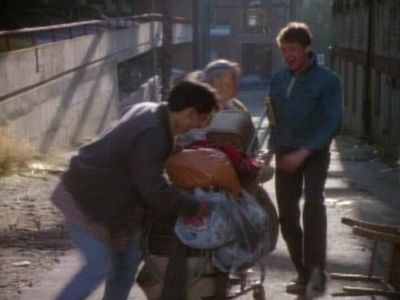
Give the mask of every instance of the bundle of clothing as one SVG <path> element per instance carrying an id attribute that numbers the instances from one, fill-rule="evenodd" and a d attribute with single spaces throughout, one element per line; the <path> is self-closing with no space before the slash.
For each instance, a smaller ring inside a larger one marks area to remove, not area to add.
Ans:
<path id="1" fill-rule="evenodd" d="M 260 163 L 255 159 L 238 150 L 233 144 L 219 144 L 206 140 L 194 142 L 181 151 L 171 156 L 166 163 L 166 170 L 171 181 L 176 185 L 182 188 L 191 190 L 199 201 L 205 201 L 210 209 L 210 213 L 203 217 L 178 217 L 174 228 L 177 236 L 183 244 L 193 248 L 210 250 L 212 255 L 212 264 L 223 272 L 237 274 L 249 268 L 257 261 L 272 251 L 272 247 L 269 235 L 269 219 L 267 211 L 261 206 L 255 198 L 242 187 L 246 182 L 255 180 L 261 168 Z"/>
<path id="2" fill-rule="evenodd" d="M 201 218 L 195 217 L 178 217 L 174 230 L 180 241 L 187 246 L 199 249 L 210 250 L 213 265 L 223 272 L 238 276 L 244 271 L 251 267 L 271 252 L 272 248 L 269 233 L 269 218 L 267 213 L 256 200 L 256 199 L 243 189 L 238 197 L 234 198 L 223 190 L 216 191 L 211 189 L 207 191 L 196 187 L 193 194 L 201 201 L 205 201 L 211 206 L 211 211 L 209 215 Z"/>

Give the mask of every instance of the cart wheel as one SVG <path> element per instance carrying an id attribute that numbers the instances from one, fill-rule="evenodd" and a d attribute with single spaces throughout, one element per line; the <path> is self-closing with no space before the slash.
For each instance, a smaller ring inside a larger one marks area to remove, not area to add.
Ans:
<path id="1" fill-rule="evenodd" d="M 263 287 L 260 283 L 259 285 L 256 285 L 253 290 L 253 299 L 256 300 L 264 300 L 266 299 L 265 294 L 265 292 Z"/>

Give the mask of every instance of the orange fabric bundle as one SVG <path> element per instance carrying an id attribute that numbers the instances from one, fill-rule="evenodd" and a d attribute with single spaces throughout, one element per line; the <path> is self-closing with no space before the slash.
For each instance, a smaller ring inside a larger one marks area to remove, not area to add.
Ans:
<path id="1" fill-rule="evenodd" d="M 220 150 L 208 148 L 201 148 L 197 149 L 185 149 L 169 157 L 166 163 L 166 167 L 167 173 L 171 181 L 176 185 L 182 188 L 188 189 L 192 189 L 196 187 L 207 188 L 212 186 L 221 188 L 226 190 L 233 196 L 237 197 L 239 195 L 241 187 L 238 177 L 228 157 Z"/>

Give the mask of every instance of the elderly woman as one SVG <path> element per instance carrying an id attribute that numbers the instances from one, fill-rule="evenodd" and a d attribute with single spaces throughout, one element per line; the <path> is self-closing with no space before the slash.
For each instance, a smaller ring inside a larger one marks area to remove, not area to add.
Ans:
<path id="1" fill-rule="evenodd" d="M 189 73 L 185 78 L 189 80 L 201 81 L 207 83 L 213 87 L 217 94 L 217 100 L 220 111 L 231 110 L 231 109 L 240 111 L 246 114 L 251 120 L 251 116 L 246 107 L 239 99 L 235 98 L 235 96 L 238 90 L 238 83 L 241 71 L 240 66 L 236 62 L 225 59 L 217 59 L 207 64 L 203 70 L 199 70 Z M 260 141 L 256 137 L 250 149 L 250 155 L 257 155 L 265 161 L 262 169 L 259 174 L 258 182 L 264 182 L 270 180 L 273 175 L 273 168 L 269 166 L 269 160 L 265 160 L 261 151 L 259 152 Z M 197 140 L 205 139 L 208 128 L 193 129 L 184 135 L 179 137 L 177 141 L 178 147 L 186 145 Z M 248 135 L 252 137 L 255 132 L 254 126 Z"/>
<path id="2" fill-rule="evenodd" d="M 238 90 L 238 82 L 241 71 L 239 65 L 235 62 L 224 59 L 219 59 L 210 62 L 203 70 L 199 70 L 189 73 L 186 77 L 186 79 L 205 82 L 212 86 L 216 90 L 218 103 L 221 110 L 234 108 L 247 113 L 247 108 L 241 101 L 234 97 Z"/>
<path id="3" fill-rule="evenodd" d="M 212 61 L 206 65 L 204 69 L 191 72 L 184 78 L 189 80 L 205 82 L 214 88 L 216 92 L 218 105 L 220 110 L 228 110 L 232 109 L 240 111 L 247 114 L 250 119 L 251 117 L 245 105 L 238 99 L 235 96 L 238 90 L 238 82 L 241 71 L 239 65 L 235 62 L 224 59 L 220 59 Z M 196 140 L 201 140 L 206 138 L 207 127 L 200 129 L 195 129 L 190 131 L 186 134 L 179 137 L 177 141 L 178 145 L 186 145 Z"/>

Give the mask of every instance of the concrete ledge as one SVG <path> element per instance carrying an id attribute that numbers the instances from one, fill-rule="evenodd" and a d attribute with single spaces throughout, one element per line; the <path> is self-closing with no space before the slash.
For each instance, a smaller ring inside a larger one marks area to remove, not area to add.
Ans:
<path id="1" fill-rule="evenodd" d="M 27 140 L 41 152 L 46 153 L 51 149 L 69 146 L 86 140 L 102 131 L 117 115 L 120 108 L 135 102 L 156 99 L 154 85 L 146 83 L 136 92 L 120 103 L 118 87 L 118 63 L 138 56 L 152 49 L 154 45 L 161 46 L 162 34 L 161 22 L 152 22 L 142 23 L 136 27 L 105 31 L 16 51 L 0 54 L 0 78 L 4 78 L 0 83 L 0 129 L 15 138 Z M 189 43 L 192 38 L 191 25 L 178 23 L 173 26 L 173 40 L 175 45 Z"/>

